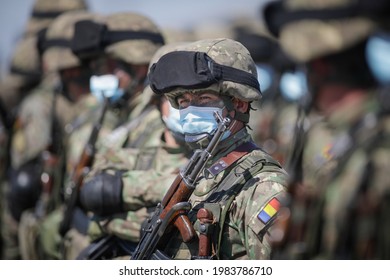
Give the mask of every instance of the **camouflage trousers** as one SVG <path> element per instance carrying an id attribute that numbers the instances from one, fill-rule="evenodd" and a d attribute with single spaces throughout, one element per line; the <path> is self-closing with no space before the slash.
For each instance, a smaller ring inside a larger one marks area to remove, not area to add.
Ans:
<path id="1" fill-rule="evenodd" d="M 13 260 L 21 258 L 19 249 L 18 232 L 18 223 L 12 216 L 9 210 L 8 205 L 7 197 L 9 185 L 5 181 L 0 184 L 1 191 L 0 196 L 1 201 L 0 202 L 0 211 L 1 241 L 2 245 L 1 258 L 7 260 Z"/>

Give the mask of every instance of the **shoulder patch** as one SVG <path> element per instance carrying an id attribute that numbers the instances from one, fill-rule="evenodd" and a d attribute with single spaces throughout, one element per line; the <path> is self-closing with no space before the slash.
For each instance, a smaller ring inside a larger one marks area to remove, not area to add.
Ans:
<path id="1" fill-rule="evenodd" d="M 265 224 L 267 224 L 276 214 L 280 208 L 281 203 L 280 202 L 277 198 L 274 197 L 266 204 L 257 216 L 258 219 Z"/>

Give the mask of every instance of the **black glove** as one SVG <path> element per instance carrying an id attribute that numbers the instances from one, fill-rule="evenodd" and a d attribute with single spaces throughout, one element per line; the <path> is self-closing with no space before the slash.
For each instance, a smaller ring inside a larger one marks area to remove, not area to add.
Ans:
<path id="1" fill-rule="evenodd" d="M 85 214 L 85 212 L 78 207 L 76 207 L 73 212 L 72 223 L 72 227 L 74 228 L 80 233 L 84 235 L 86 235 L 87 234 L 90 222 L 90 218 Z"/>
<path id="2" fill-rule="evenodd" d="M 122 203 L 123 205 L 122 196 L 122 190 L 123 186 L 120 172 L 116 172 L 116 174 L 112 175 L 108 173 L 102 172 L 94 177 L 83 185 L 80 192 L 80 204 L 85 210 L 90 211 L 97 215 L 102 216 L 113 215 L 111 214 L 122 212 Z"/>

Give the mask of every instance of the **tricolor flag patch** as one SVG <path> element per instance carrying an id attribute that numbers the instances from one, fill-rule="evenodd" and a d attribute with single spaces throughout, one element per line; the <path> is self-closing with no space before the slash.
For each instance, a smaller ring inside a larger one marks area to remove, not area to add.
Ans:
<path id="1" fill-rule="evenodd" d="M 261 221 L 265 224 L 267 224 L 276 214 L 280 208 L 280 203 L 278 199 L 276 198 L 272 198 L 260 212 L 257 217 Z"/>

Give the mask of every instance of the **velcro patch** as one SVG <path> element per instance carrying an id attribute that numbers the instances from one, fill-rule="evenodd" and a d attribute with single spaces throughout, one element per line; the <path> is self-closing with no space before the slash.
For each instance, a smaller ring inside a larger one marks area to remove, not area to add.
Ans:
<path id="1" fill-rule="evenodd" d="M 276 198 L 272 198 L 265 206 L 260 212 L 257 217 L 259 220 L 265 224 L 267 224 L 276 214 L 280 208 L 280 201 Z"/>

